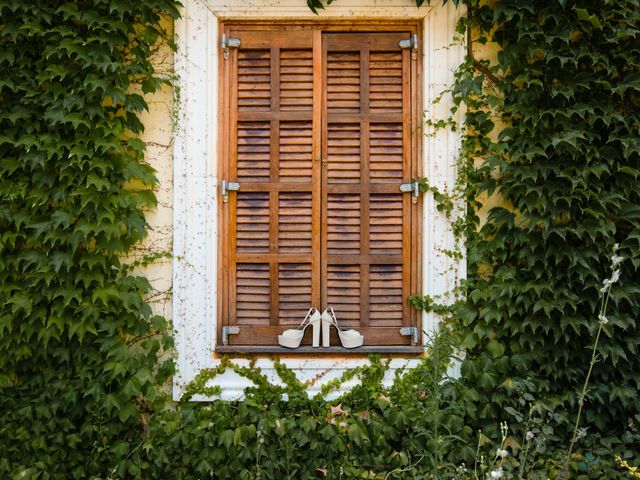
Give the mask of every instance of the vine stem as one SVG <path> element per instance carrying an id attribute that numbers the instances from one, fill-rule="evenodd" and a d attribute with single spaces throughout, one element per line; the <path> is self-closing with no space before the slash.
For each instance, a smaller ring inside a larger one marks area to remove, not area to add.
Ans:
<path id="1" fill-rule="evenodd" d="M 533 407 L 530 403 L 529 413 L 526 426 L 525 427 L 525 432 L 523 436 L 523 442 L 522 442 L 525 446 L 523 459 L 521 463 L 520 468 L 518 480 L 524 480 L 524 476 L 529 448 L 531 443 L 531 438 L 527 437 L 530 430 L 532 421 Z"/>
<path id="2" fill-rule="evenodd" d="M 593 346 L 590 364 L 581 392 L 578 403 L 578 411 L 572 437 L 570 442 L 569 447 L 563 468 L 563 477 L 568 478 L 569 472 L 569 465 L 572 452 L 575 445 L 578 439 L 578 433 L 581 416 L 590 378 L 594 367 L 597 361 L 597 349 L 600 337 L 603 329 L 604 323 L 601 319 L 607 308 L 610 295 L 610 290 L 611 286 L 609 285 L 603 298 L 601 304 L 599 319 L 599 326 Z"/>
<path id="3" fill-rule="evenodd" d="M 388 472 L 385 477 L 385 480 L 388 480 L 393 473 L 395 475 L 396 472 L 403 473 L 403 472 L 407 472 L 414 468 L 421 462 L 424 457 L 424 455 L 417 460 L 417 461 L 410 465 L 404 468 L 398 467 Z"/>
<path id="4" fill-rule="evenodd" d="M 474 474 L 475 480 L 479 480 L 477 472 L 477 468 L 478 460 L 481 444 L 481 430 L 479 430 L 478 433 L 478 441 L 475 458 L 474 465 Z"/>
<path id="5" fill-rule="evenodd" d="M 473 48 L 471 28 L 472 10 L 472 4 L 471 0 L 466 0 L 465 4 L 467 8 L 467 16 L 468 20 L 467 27 L 467 36 L 466 34 L 467 43 L 466 47 L 468 59 L 472 62 L 472 66 L 495 85 L 499 84 L 500 79 L 487 68 L 486 66 L 476 59 L 473 53 Z"/>

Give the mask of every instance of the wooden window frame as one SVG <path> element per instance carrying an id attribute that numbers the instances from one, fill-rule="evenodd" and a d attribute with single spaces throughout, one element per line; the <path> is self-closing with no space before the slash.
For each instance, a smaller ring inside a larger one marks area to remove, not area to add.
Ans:
<path id="1" fill-rule="evenodd" d="M 272 31 L 289 29 L 310 30 L 314 35 L 314 50 L 323 48 L 323 34 L 328 33 L 368 33 L 407 32 L 418 39 L 418 45 L 422 45 L 422 21 L 334 21 L 330 22 L 288 21 L 262 21 L 249 20 L 241 21 L 219 22 L 219 32 L 228 36 L 232 30 L 253 31 Z M 304 345 L 293 351 L 277 345 L 215 345 L 215 351 L 222 354 L 233 353 L 331 355 L 336 353 L 362 356 L 372 353 L 407 354 L 422 354 L 424 350 L 420 312 L 408 306 L 408 296 L 405 300 L 405 311 L 409 316 L 409 324 L 417 329 L 418 334 L 410 345 L 365 345 L 352 350 L 336 346 L 316 348 Z M 423 80 L 423 49 L 410 53 L 410 92 L 408 101 L 410 121 L 409 136 L 411 179 L 423 177 L 422 160 L 422 130 L 421 126 L 423 98 L 422 88 Z M 232 148 L 230 127 L 234 117 L 232 113 L 229 78 L 227 71 L 229 60 L 220 55 L 218 65 L 218 81 L 220 86 L 218 104 L 221 119 L 218 131 L 218 179 L 230 179 L 229 166 Z M 223 338 L 224 318 L 228 318 L 230 305 L 229 238 L 229 228 L 235 224 L 230 220 L 228 204 L 218 201 L 218 222 L 220 234 L 218 238 L 218 256 L 220 260 L 218 270 L 218 307 L 217 338 Z M 411 295 L 422 291 L 422 245 L 420 241 L 422 230 L 422 201 L 411 207 L 409 248 L 405 254 L 410 256 L 409 289 Z M 317 107 L 314 111 L 314 129 L 321 125 L 322 110 Z M 313 151 L 313 158 L 320 155 L 320 151 Z M 323 138 L 319 145 L 324 145 L 327 140 Z M 321 234 L 326 238 L 326 227 Z M 322 292 L 326 295 L 325 289 L 321 287 Z"/>

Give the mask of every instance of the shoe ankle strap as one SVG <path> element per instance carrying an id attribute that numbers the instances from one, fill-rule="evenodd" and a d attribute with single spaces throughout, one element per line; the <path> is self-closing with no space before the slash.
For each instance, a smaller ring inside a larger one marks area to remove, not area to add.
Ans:
<path id="1" fill-rule="evenodd" d="M 314 309 L 314 307 L 311 307 L 307 313 L 305 317 L 302 322 L 303 325 L 311 316 Z"/>

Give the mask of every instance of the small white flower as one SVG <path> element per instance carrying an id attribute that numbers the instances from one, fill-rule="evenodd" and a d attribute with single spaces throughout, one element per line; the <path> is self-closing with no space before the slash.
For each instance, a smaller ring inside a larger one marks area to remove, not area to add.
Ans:
<path id="1" fill-rule="evenodd" d="M 526 435 L 526 439 L 527 441 L 531 441 L 535 436 L 535 434 L 531 431 L 527 431 Z"/>
<path id="2" fill-rule="evenodd" d="M 497 457 L 506 458 L 508 455 L 508 451 L 503 449 L 498 449 L 496 455 Z"/>
<path id="3" fill-rule="evenodd" d="M 503 471 L 500 469 L 489 472 L 491 473 L 490 474 L 490 478 L 493 479 L 501 479 L 503 476 Z"/>
<path id="4" fill-rule="evenodd" d="M 613 250 L 614 252 L 618 250 L 620 247 L 619 243 L 615 243 L 613 246 Z"/>
<path id="5" fill-rule="evenodd" d="M 620 276 L 620 269 L 616 269 L 613 273 L 611 279 L 610 278 L 611 284 L 615 283 L 619 280 Z"/>
<path id="6" fill-rule="evenodd" d="M 624 259 L 624 257 L 616 255 L 613 255 L 611 259 L 612 265 L 614 268 L 621 264 Z"/>
<path id="7" fill-rule="evenodd" d="M 609 290 L 613 282 L 612 283 L 611 279 L 605 279 L 603 283 L 603 287 L 600 290 L 601 293 L 606 293 L 607 290 Z"/>
<path id="8" fill-rule="evenodd" d="M 608 323 L 608 319 L 604 314 L 600 314 L 598 317 L 599 320 L 601 324 L 606 325 Z"/>

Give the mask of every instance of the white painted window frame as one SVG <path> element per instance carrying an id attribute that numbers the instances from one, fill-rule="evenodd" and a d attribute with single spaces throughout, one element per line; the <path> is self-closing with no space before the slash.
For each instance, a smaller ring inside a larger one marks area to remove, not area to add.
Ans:
<path id="1" fill-rule="evenodd" d="M 220 113 L 218 109 L 218 58 L 220 54 L 218 24 L 219 20 L 297 20 L 318 18 L 309 11 L 304 0 L 183 0 L 182 17 L 176 22 L 175 30 L 178 49 L 175 65 L 177 78 L 176 101 L 177 115 L 174 138 L 174 212 L 173 317 L 177 354 L 177 371 L 174 380 L 173 397 L 178 400 L 186 386 L 201 370 L 214 368 L 220 364 L 215 355 L 217 316 L 217 185 L 217 147 Z M 437 0 L 429 7 L 416 8 L 414 0 L 338 0 L 318 15 L 323 19 L 392 19 L 423 20 L 424 110 L 427 118 L 448 118 L 451 102 L 446 96 L 435 105 L 432 101 L 453 83 L 453 72 L 463 62 L 464 45 L 453 43 L 457 21 L 463 13 L 462 7 L 456 8 L 451 0 L 444 6 Z M 448 218 L 437 211 L 431 194 L 423 197 L 423 294 L 446 295 L 466 273 L 466 258 L 453 260 L 445 252 L 455 249 L 455 241 Z M 455 163 L 460 141 L 459 133 L 441 130 L 423 138 L 423 170 L 431 185 L 441 189 L 452 189 L 456 179 Z M 283 358 L 283 363 L 294 371 L 301 380 L 320 378 L 309 390 L 317 393 L 322 383 L 338 377 L 346 370 L 369 362 L 360 358 L 315 356 L 307 358 Z M 239 399 L 250 382 L 228 370 L 211 382 L 221 387 L 221 399 Z M 280 383 L 271 360 L 261 357 L 255 365 L 276 384 Z M 414 366 L 420 359 L 395 358 L 387 375 L 390 382 L 397 370 Z M 422 317 L 424 331 L 437 329 L 438 318 L 432 312 Z M 238 359 L 236 363 L 247 366 L 248 360 Z M 203 396 L 196 396 L 194 400 L 210 400 Z M 344 384 L 343 391 L 353 384 Z"/>

